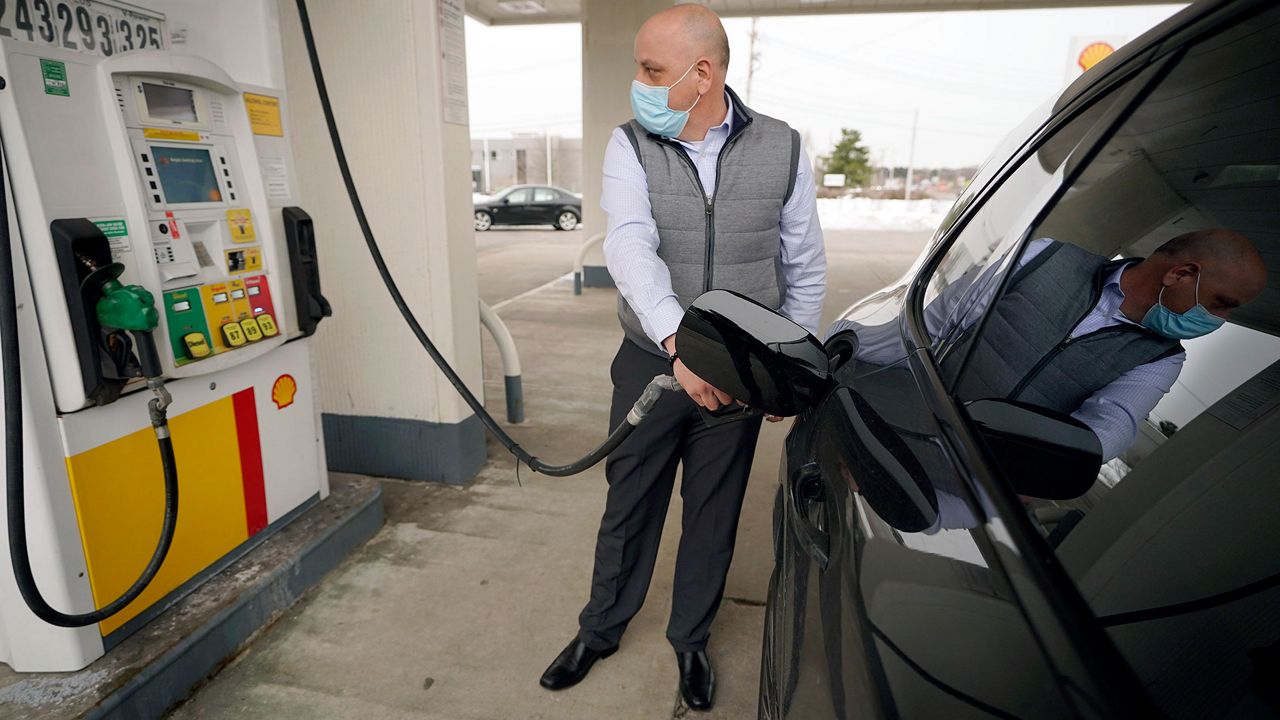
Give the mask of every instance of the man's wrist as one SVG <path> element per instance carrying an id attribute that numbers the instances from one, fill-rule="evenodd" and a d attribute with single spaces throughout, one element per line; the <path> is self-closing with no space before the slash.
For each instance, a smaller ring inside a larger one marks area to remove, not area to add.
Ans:
<path id="1" fill-rule="evenodd" d="M 661 345 L 670 357 L 674 357 L 676 354 L 676 341 L 675 336 L 673 333 L 662 341 Z"/>

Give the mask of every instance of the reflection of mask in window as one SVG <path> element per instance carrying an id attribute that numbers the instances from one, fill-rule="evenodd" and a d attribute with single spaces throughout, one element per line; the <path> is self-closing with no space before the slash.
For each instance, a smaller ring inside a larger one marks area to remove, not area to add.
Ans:
<path id="1" fill-rule="evenodd" d="M 1210 313 L 1199 303 L 1198 290 L 1201 274 L 1197 274 L 1195 291 L 1196 297 L 1196 304 L 1184 313 L 1176 313 L 1162 304 L 1162 299 L 1165 288 L 1163 286 L 1156 302 L 1146 314 L 1141 322 L 1143 326 L 1167 338 L 1181 340 L 1196 338 L 1208 334 L 1222 325 L 1225 320 Z"/>

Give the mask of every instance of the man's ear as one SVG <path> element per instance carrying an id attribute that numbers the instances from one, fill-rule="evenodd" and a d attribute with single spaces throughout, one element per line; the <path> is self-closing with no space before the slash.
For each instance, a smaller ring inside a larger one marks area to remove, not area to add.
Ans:
<path id="1" fill-rule="evenodd" d="M 709 59 L 702 57 L 696 63 L 696 70 L 698 77 L 698 83 L 699 95 L 704 94 L 710 90 L 712 83 L 713 71 L 713 67 Z"/>
<path id="2" fill-rule="evenodd" d="M 1201 270 L 1201 264 L 1194 262 L 1184 262 L 1172 266 L 1165 274 L 1163 278 L 1163 284 L 1166 286 L 1171 286 L 1179 282 L 1193 282 Z"/>

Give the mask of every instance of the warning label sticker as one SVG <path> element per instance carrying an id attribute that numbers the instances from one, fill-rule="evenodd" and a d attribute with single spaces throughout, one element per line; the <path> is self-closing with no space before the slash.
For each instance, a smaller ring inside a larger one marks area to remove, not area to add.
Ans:
<path id="1" fill-rule="evenodd" d="M 40 65 L 46 94 L 69 97 L 69 85 L 67 79 L 65 63 L 56 60 L 40 59 Z"/>
<path id="2" fill-rule="evenodd" d="M 109 240 L 112 257 L 117 259 L 120 254 L 131 251 L 126 221 L 122 218 L 105 218 L 92 221 Z"/>
<path id="3" fill-rule="evenodd" d="M 244 93 L 244 98 L 247 114 L 254 134 L 280 137 L 284 136 L 279 98 L 271 96 Z"/>
<path id="4" fill-rule="evenodd" d="M 256 234 L 253 224 L 250 210 L 246 208 L 228 209 L 226 213 L 230 234 L 233 242 L 240 243 L 252 242 L 256 240 Z"/>

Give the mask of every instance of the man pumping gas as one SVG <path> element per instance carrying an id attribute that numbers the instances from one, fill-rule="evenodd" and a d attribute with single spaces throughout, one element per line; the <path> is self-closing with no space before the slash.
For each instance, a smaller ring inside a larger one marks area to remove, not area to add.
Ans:
<path id="1" fill-rule="evenodd" d="M 714 676 L 706 651 L 709 629 L 719 606 L 733 552 L 738 520 L 761 422 L 759 416 L 722 425 L 705 423 L 698 407 L 713 411 L 734 405 L 736 400 L 697 377 L 681 363 L 675 335 L 686 307 L 700 294 L 717 287 L 742 293 L 816 333 L 825 292 L 826 264 L 812 172 L 797 133 L 782 121 L 751 111 L 725 83 L 730 45 L 718 16 L 701 5 L 679 5 L 652 16 L 637 33 L 633 50 L 637 70 L 630 93 L 634 119 L 615 129 L 605 155 L 601 205 L 607 214 L 606 263 L 619 291 L 618 309 L 625 337 L 610 367 L 613 384 L 610 425 L 616 428 L 652 377 L 672 372 L 686 394 L 663 394 L 649 417 L 606 461 L 608 494 L 598 535 L 590 597 L 579 617 L 579 631 L 541 677 L 542 686 L 556 691 L 580 682 L 596 661 L 615 652 L 629 621 L 641 607 L 649 585 L 678 464 L 682 464 L 683 517 L 667 636 L 675 651 L 681 692 L 689 708 L 706 711 L 713 704 Z"/>

